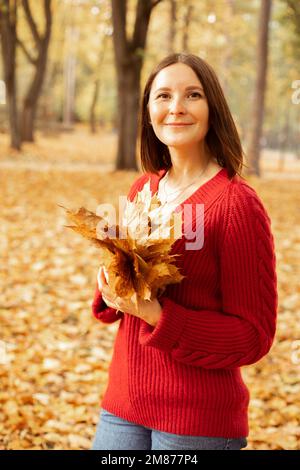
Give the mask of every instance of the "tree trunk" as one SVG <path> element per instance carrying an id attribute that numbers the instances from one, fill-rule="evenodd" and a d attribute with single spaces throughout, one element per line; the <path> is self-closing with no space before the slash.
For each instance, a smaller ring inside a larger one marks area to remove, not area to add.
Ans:
<path id="1" fill-rule="evenodd" d="M 137 118 L 139 110 L 140 84 L 140 79 L 141 69 L 140 65 L 128 64 L 128 66 L 124 67 L 124 73 L 119 77 L 118 84 L 119 108 L 118 119 L 119 139 L 117 157 L 117 169 L 138 169 L 136 159 L 136 145 L 138 129 L 138 122 Z"/>
<path id="2" fill-rule="evenodd" d="M 19 122 L 17 106 L 16 88 L 16 84 L 12 83 L 10 87 L 7 87 L 7 103 L 9 119 L 9 124 L 11 140 L 10 145 L 13 149 L 20 150 L 21 148 L 21 138 Z"/>
<path id="3" fill-rule="evenodd" d="M 169 0 L 170 4 L 170 17 L 169 21 L 168 42 L 168 52 L 169 54 L 174 53 L 175 49 L 176 28 L 177 14 L 177 5 L 176 0 Z"/>
<path id="4" fill-rule="evenodd" d="M 140 78 L 150 17 L 153 7 L 158 4 L 161 0 L 138 0 L 137 5 L 134 29 L 132 38 L 128 39 L 126 32 L 126 3 L 122 0 L 112 0 L 113 36 L 115 59 L 117 74 L 118 96 L 118 145 L 116 169 L 138 169 L 136 158 L 136 145 L 138 126 L 138 118 L 140 91 Z"/>
<path id="5" fill-rule="evenodd" d="M 64 66 L 64 96 L 63 119 L 63 123 L 66 128 L 71 128 L 74 120 L 75 98 L 76 74 L 76 64 L 77 60 L 76 57 L 75 48 L 78 42 L 79 36 L 79 31 L 77 27 L 71 25 L 71 27 L 66 30 L 66 39 L 68 46 L 69 50 L 66 56 Z"/>
<path id="6" fill-rule="evenodd" d="M 288 144 L 289 146 L 290 128 L 290 107 L 287 107 L 285 117 L 285 123 L 284 128 L 282 134 L 282 138 L 280 144 L 279 156 L 278 169 L 279 172 L 284 171 L 286 153 L 289 149 Z"/>
<path id="7" fill-rule="evenodd" d="M 49 45 L 52 25 L 51 0 L 44 0 L 44 5 L 46 26 L 44 35 L 41 37 L 38 31 L 29 6 L 28 0 L 22 0 L 22 4 L 24 9 L 26 19 L 29 26 L 36 45 L 37 56 L 35 60 L 27 50 L 25 45 L 19 40 L 20 45 L 34 67 L 35 68 L 32 82 L 31 83 L 24 99 L 21 119 L 22 139 L 24 141 L 34 141 L 34 126 L 38 102 L 42 89 L 43 83 L 45 78 Z"/>
<path id="8" fill-rule="evenodd" d="M 16 35 L 17 13 L 17 4 L 16 0 L 0 0 L 0 19 L 1 41 L 2 56 L 4 75 L 6 90 L 6 97 L 11 143 L 11 147 L 20 150 L 21 146 L 21 141 L 17 105 L 16 63 L 16 49 L 17 39 Z"/>
<path id="9" fill-rule="evenodd" d="M 226 7 L 224 13 L 224 28 L 223 33 L 226 39 L 225 47 L 224 47 L 222 56 L 223 60 L 222 59 L 223 64 L 222 68 L 224 72 L 222 84 L 223 91 L 225 95 L 229 94 L 229 83 L 232 81 L 230 76 L 230 72 L 229 72 L 232 68 L 231 61 L 232 63 L 233 40 L 232 35 L 230 30 L 228 30 L 228 25 L 233 24 L 234 12 L 234 0 L 226 0 Z"/>
<path id="10" fill-rule="evenodd" d="M 94 82 L 94 87 L 92 101 L 90 111 L 90 130 L 92 134 L 96 134 L 96 105 L 98 100 L 100 85 L 100 80 L 98 77 Z"/>
<path id="11" fill-rule="evenodd" d="M 100 85 L 100 75 L 103 62 L 107 45 L 108 35 L 108 34 L 104 32 L 104 35 L 101 42 L 102 46 L 99 56 L 99 58 L 96 71 L 97 77 L 94 82 L 94 87 L 91 105 L 90 110 L 90 129 L 91 133 L 95 133 L 96 131 L 96 107 L 99 95 Z"/>
<path id="12" fill-rule="evenodd" d="M 41 50 L 39 59 L 35 71 L 33 80 L 26 95 L 24 99 L 24 103 L 22 113 L 22 141 L 34 141 L 34 126 L 37 109 L 38 100 L 41 92 L 46 70 L 47 56 L 47 52 L 48 46 Z"/>
<path id="13" fill-rule="evenodd" d="M 261 0 L 261 6 L 259 24 L 259 34 L 257 52 L 257 75 L 254 93 L 252 119 L 252 123 L 249 142 L 248 157 L 249 168 L 246 173 L 260 176 L 260 167 L 259 163 L 260 157 L 260 143 L 262 134 L 265 96 L 268 59 L 268 46 L 269 24 L 271 13 L 271 8 L 272 0 Z"/>
<path id="14" fill-rule="evenodd" d="M 190 4 L 186 6 L 186 12 L 184 18 L 184 25 L 182 41 L 182 48 L 183 52 L 189 52 L 189 44 L 188 46 L 190 28 L 190 24 L 192 16 L 193 9 L 193 5 Z"/>

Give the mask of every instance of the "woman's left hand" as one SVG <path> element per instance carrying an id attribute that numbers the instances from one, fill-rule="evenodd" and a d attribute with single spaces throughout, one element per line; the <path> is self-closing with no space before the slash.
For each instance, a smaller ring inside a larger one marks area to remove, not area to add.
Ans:
<path id="1" fill-rule="evenodd" d="M 154 327 L 158 323 L 162 310 L 161 306 L 156 298 L 152 300 L 145 300 L 138 297 L 138 310 L 136 304 L 132 300 L 123 298 L 118 296 L 116 297 L 111 291 L 108 283 L 104 274 L 103 268 L 100 268 L 98 278 L 100 281 L 102 289 L 102 297 L 105 303 L 110 307 L 115 309 L 132 315 L 138 317 L 142 319 Z"/>

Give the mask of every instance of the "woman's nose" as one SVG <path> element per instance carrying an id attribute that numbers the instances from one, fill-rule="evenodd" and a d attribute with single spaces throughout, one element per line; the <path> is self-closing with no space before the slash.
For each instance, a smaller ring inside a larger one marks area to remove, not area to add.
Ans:
<path id="1" fill-rule="evenodd" d="M 182 100 L 178 99 L 174 99 L 170 101 L 170 106 L 169 108 L 171 113 L 183 113 L 185 112 L 185 108 L 183 103 Z"/>

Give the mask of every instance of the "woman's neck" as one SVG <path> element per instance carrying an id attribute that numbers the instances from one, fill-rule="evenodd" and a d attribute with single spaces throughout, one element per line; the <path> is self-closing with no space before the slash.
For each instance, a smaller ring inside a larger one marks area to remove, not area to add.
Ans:
<path id="1" fill-rule="evenodd" d="M 172 165 L 168 172 L 168 182 L 173 186 L 180 186 L 185 184 L 194 179 L 199 174 L 204 177 L 205 176 L 210 176 L 214 174 L 222 168 L 217 162 L 215 158 L 210 157 L 209 159 L 199 163 L 192 165 L 191 162 L 185 162 L 185 164 L 178 164 L 178 162 L 172 162 Z M 203 174 L 201 175 L 202 170 Z"/>

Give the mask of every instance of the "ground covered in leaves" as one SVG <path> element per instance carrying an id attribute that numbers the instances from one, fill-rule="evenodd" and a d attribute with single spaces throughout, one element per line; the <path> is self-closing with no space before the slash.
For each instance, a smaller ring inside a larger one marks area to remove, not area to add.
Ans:
<path id="1" fill-rule="evenodd" d="M 62 226 L 67 223 L 64 211 L 56 204 L 77 208 L 81 206 L 94 210 L 101 201 L 117 203 L 119 194 L 126 194 L 130 185 L 138 175 L 134 172 L 113 172 L 104 167 L 102 171 L 95 158 L 84 157 L 83 162 L 64 159 L 64 151 L 58 159 L 60 141 L 48 140 L 48 154 L 45 137 L 38 149 L 32 145 L 14 159 L 11 153 L 0 159 L 0 175 L 1 179 L 0 246 L 1 257 L 0 270 L 0 449 L 89 449 L 94 435 L 102 395 L 105 390 L 115 334 L 119 324 L 104 325 L 91 316 L 91 306 L 99 263 L 96 249 L 78 235 Z M 262 179 L 251 178 L 250 182 L 261 197 L 271 217 L 276 246 L 279 299 L 277 335 L 270 353 L 257 364 L 243 368 L 242 373 L 251 395 L 249 412 L 250 430 L 247 449 L 300 449 L 300 308 L 299 269 L 300 240 L 299 209 L 300 205 L 299 180 L 294 173 L 283 178 L 264 175 Z M 107 155 L 99 157 L 102 164 L 110 164 Z M 43 161 L 38 159 L 39 151 L 43 154 Z M 55 153 L 55 161 L 48 156 Z M 72 168 L 71 164 L 83 166 Z"/>

